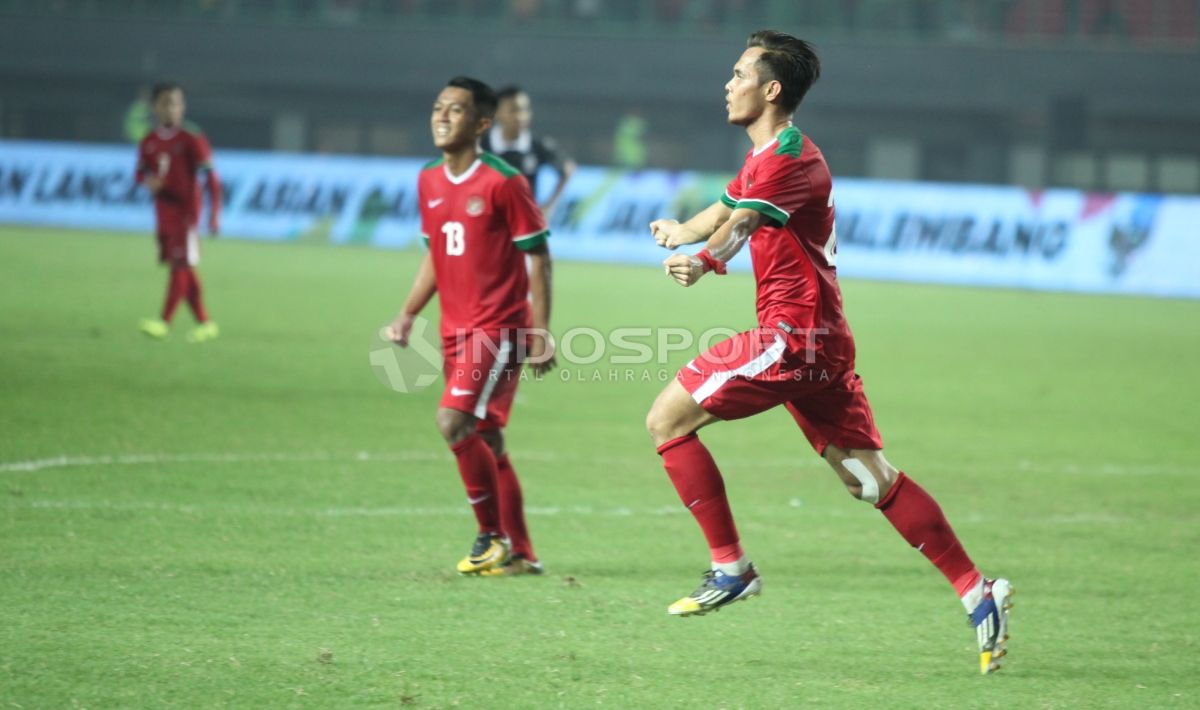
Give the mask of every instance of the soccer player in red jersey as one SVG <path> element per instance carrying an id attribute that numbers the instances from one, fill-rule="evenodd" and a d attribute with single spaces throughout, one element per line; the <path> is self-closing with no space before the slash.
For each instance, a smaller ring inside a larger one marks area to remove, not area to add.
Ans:
<path id="1" fill-rule="evenodd" d="M 983 673 L 997 669 L 1004 652 L 1012 587 L 1007 580 L 984 578 L 969 558 L 937 503 L 921 486 L 887 462 L 860 377 L 854 372 L 855 342 L 844 316 L 836 272 L 836 239 L 831 175 L 819 148 L 791 124 L 792 115 L 819 72 L 819 61 L 810 44 L 785 34 L 766 30 L 752 34 L 725 87 L 729 123 L 744 127 L 754 145 L 723 197 L 688 221 L 658 220 L 649 225 L 657 243 L 670 249 L 706 240 L 705 248 L 696 255 L 674 254 L 663 263 L 669 276 L 688 287 L 708 272 L 724 273 L 726 263 L 748 243 L 757 286 L 758 327 L 717 344 L 688 363 L 658 396 L 647 417 L 647 426 L 676 491 L 701 526 L 711 551 L 713 565 L 698 590 L 669 606 L 669 613 L 682 616 L 702 614 L 760 593 L 762 580 L 742 549 L 719 470 L 695 431 L 717 421 L 747 417 L 783 404 L 817 452 L 830 464 L 852 496 L 877 507 L 905 540 L 924 554 L 953 585 L 977 630 Z"/>
<path id="2" fill-rule="evenodd" d="M 135 178 L 149 189 L 155 200 L 159 260 L 170 267 L 166 296 L 160 319 L 144 319 L 141 324 L 142 333 L 160 339 L 168 337 L 170 323 L 179 302 L 186 298 L 198 325 L 188 336 L 190 342 L 203 342 L 217 337 L 219 330 L 215 322 L 210 321 L 202 299 L 200 281 L 195 271 L 199 258 L 199 243 L 197 230 L 202 204 L 198 178 L 203 174 L 210 206 L 208 229 L 214 237 L 218 232 L 221 201 L 221 184 L 212 164 L 211 148 L 203 133 L 193 124 L 184 122 L 185 100 L 181 87 L 173 82 L 155 85 L 152 94 L 152 106 L 159 125 L 140 142 Z"/>
<path id="3" fill-rule="evenodd" d="M 401 346 L 407 345 L 416 317 L 435 293 L 439 294 L 445 385 L 435 422 L 452 451 L 478 524 L 478 534 L 470 553 L 456 565 L 460 573 L 470 575 L 539 574 L 543 571 L 533 549 L 525 523 L 521 487 L 505 448 L 503 435 L 524 361 L 537 376 L 554 367 L 554 343 L 548 332 L 551 298 L 551 265 L 546 224 L 524 176 L 503 160 L 478 148 L 480 137 L 490 128 L 497 104 L 495 92 L 479 80 L 457 76 L 440 92 L 433 106 L 431 125 L 434 143 L 443 156 L 423 167 L 417 182 L 423 236 L 428 248 L 402 310 L 389 327 L 390 337 Z"/>

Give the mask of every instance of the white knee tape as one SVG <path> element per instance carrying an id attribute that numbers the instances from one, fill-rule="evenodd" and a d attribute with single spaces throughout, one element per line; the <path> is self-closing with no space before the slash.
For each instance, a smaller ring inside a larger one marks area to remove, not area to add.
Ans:
<path id="1" fill-rule="evenodd" d="M 875 478 L 862 462 L 853 458 L 847 458 L 841 463 L 859 482 L 862 489 L 861 496 L 861 500 L 873 504 L 879 502 L 879 485 Z"/>

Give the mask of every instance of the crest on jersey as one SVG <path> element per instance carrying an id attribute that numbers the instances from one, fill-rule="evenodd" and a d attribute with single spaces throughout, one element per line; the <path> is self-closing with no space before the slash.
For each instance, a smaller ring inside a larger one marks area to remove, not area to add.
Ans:
<path id="1" fill-rule="evenodd" d="M 466 206 L 466 210 L 467 214 L 473 217 L 479 216 L 484 213 L 485 204 L 483 198 L 479 196 L 473 196 L 468 199 Z"/>

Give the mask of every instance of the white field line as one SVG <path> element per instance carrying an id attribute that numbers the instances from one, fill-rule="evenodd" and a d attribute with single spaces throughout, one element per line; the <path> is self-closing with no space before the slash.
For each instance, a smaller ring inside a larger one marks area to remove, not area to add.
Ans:
<path id="1" fill-rule="evenodd" d="M 0 472 L 31 472 L 49 469 L 119 465 L 123 466 L 170 463 L 217 463 L 294 462 L 366 462 L 375 461 L 392 462 L 449 460 L 449 454 L 423 451 L 383 453 L 358 452 L 349 454 L 336 454 L 325 452 L 274 453 L 270 452 L 220 453 L 184 453 L 180 454 L 156 453 L 106 455 L 62 455 L 54 457 L 0 463 Z"/>
<path id="2" fill-rule="evenodd" d="M 6 507 L 11 510 L 20 509 L 63 511 L 160 512 L 187 514 L 200 514 L 273 515 L 285 517 L 458 517 L 472 515 L 470 506 L 406 506 L 303 508 L 280 506 L 205 506 L 146 501 L 72 500 L 45 500 L 39 499 L 23 501 L 18 499 Z M 668 505 L 636 509 L 625 507 L 600 508 L 592 506 L 570 505 L 566 506 L 526 506 L 525 514 L 535 516 L 606 516 L 611 517 L 666 516 L 682 514 L 687 512 L 682 506 Z"/>
<path id="3" fill-rule="evenodd" d="M 1161 464 L 1072 463 L 1068 464 L 1045 464 L 1022 459 L 1010 469 L 1022 473 L 1045 473 L 1061 475 L 1127 476 L 1200 475 L 1200 466 Z M 991 470 L 997 466 L 990 465 L 986 467 Z"/>
<path id="4" fill-rule="evenodd" d="M 372 452 L 229 452 L 108 454 L 94 455 L 79 455 L 67 454 L 51 457 L 0 463 L 0 473 L 33 472 L 56 469 L 185 463 L 228 464 L 280 462 L 303 463 L 314 462 L 353 463 L 450 462 L 453 457 L 449 452 L 428 451 Z M 521 450 L 512 454 L 517 461 L 561 462 L 565 461 L 657 466 L 657 458 L 650 449 L 645 456 L 627 456 L 549 451 Z M 729 467 L 820 467 L 824 465 L 816 456 L 802 452 L 796 458 L 764 457 L 733 462 Z"/>
<path id="5" fill-rule="evenodd" d="M 419 450 L 390 452 L 223 452 L 100 454 L 96 455 L 66 454 L 46 458 L 0 462 L 0 473 L 34 472 L 57 469 L 168 464 L 234 464 L 279 462 L 288 463 L 375 463 L 448 462 L 453 459 L 449 452 Z M 1034 474 L 1143 477 L 1170 475 L 1200 475 L 1200 466 L 1157 464 L 1049 464 L 1027 460 L 975 464 L 963 466 L 964 471 L 979 470 Z M 512 453 L 516 461 L 600 463 L 610 465 L 657 466 L 657 459 L 651 452 L 644 456 L 631 455 L 594 454 L 585 452 L 522 450 Z M 726 457 L 721 466 L 730 470 L 761 468 L 825 469 L 823 461 L 806 449 L 796 447 L 794 456 L 763 456 L 733 460 Z M 935 470 L 942 471 L 947 467 L 938 464 Z"/>
<path id="6" fill-rule="evenodd" d="M 272 462 L 386 463 L 423 462 L 447 463 L 453 459 L 448 452 L 435 451 L 375 452 L 335 452 L 153 453 L 104 455 L 68 455 L 20 461 L 0 462 L 0 473 L 35 472 L 56 469 L 165 464 L 247 464 Z M 267 515 L 293 517 L 365 518 L 460 517 L 471 514 L 468 506 L 369 506 L 310 508 L 279 506 L 202 506 L 164 502 L 142 501 L 16 499 L 1 507 L 12 510 L 143 512 L 158 512 L 191 515 Z M 1089 466 L 1079 465 L 1053 466 L 1022 460 L 1013 465 L 994 464 L 987 469 L 1027 474 L 1142 476 L 1180 474 L 1195 475 L 1200 469 L 1159 465 L 1125 466 L 1109 465 Z M 599 507 L 580 505 L 527 506 L 526 514 L 537 517 L 568 516 L 639 517 L 675 516 L 687 511 L 680 505 L 641 507 Z M 518 456 L 524 460 L 565 463 L 570 461 L 643 466 L 654 466 L 654 457 L 600 455 L 522 450 Z M 1077 513 L 1021 518 L 1023 522 L 1057 525 L 1123 525 L 1135 522 L 1135 518 L 1082 511 Z M 744 459 L 727 468 L 825 468 L 821 460 L 802 451 L 795 458 L 775 457 L 750 460 Z M 774 510 L 805 508 L 804 516 L 840 518 L 855 514 L 853 507 L 818 510 L 801 504 L 795 497 L 784 506 L 771 506 Z M 987 524 L 991 520 L 977 513 L 968 513 L 958 519 L 965 524 Z"/>
<path id="7" fill-rule="evenodd" d="M 0 508 L 16 510 L 129 512 L 134 513 L 155 512 L 188 515 L 235 515 L 293 517 L 372 518 L 422 518 L 465 517 L 471 515 L 470 506 L 406 506 L 303 508 L 280 506 L 204 506 L 147 501 L 71 500 L 18 500 Z M 661 517 L 683 515 L 688 511 L 681 505 L 668 505 L 638 508 L 622 507 L 600 507 L 579 505 L 551 506 L 526 506 L 526 515 L 537 517 Z M 1060 526 L 1077 525 L 1091 526 L 1126 525 L 1136 522 L 1137 518 L 1100 513 L 1081 512 L 1069 515 L 1029 516 L 1016 518 L 1015 522 Z M 805 512 L 796 514 L 803 517 L 846 518 L 856 512 L 849 507 L 820 510 L 805 506 Z M 960 524 L 980 525 L 993 523 L 993 519 L 977 513 L 969 513 L 957 519 Z M 794 499 L 786 506 L 769 506 L 775 513 L 803 507 Z"/>

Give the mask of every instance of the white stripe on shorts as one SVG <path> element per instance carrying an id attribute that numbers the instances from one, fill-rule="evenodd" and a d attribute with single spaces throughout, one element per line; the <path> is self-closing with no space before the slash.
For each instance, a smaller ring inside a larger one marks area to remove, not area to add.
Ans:
<path id="1" fill-rule="evenodd" d="M 730 371 L 722 371 L 714 373 L 699 387 L 691 394 L 694 400 L 700 405 L 727 382 L 736 377 L 752 378 L 769 368 L 780 360 L 786 345 L 785 340 L 776 333 L 774 342 L 764 352 L 754 359 Z"/>
<path id="2" fill-rule="evenodd" d="M 490 370 L 474 411 L 474 416 L 482 421 L 486 416 L 488 403 L 501 373 L 507 365 L 507 361 L 512 345 L 509 340 L 504 340 L 500 345 L 496 357 Z"/>
<path id="3" fill-rule="evenodd" d="M 186 258 L 189 266 L 197 266 L 199 262 L 199 237 L 197 228 L 193 227 L 188 230 L 186 238 Z"/>

